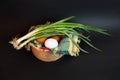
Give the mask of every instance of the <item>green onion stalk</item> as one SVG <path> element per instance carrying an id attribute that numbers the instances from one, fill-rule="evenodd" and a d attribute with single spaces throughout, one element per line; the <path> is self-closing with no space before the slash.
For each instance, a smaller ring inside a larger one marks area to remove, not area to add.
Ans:
<path id="1" fill-rule="evenodd" d="M 73 18 L 75 16 L 71 16 L 71 17 L 66 18 L 58 21 L 54 23 L 49 24 L 49 23 L 42 25 L 38 25 L 34 30 L 30 31 L 25 35 L 19 38 L 15 37 L 12 41 L 9 42 L 14 46 L 14 48 L 18 50 L 25 46 L 26 45 L 33 40 L 35 40 L 39 38 L 48 37 L 56 35 L 63 35 L 68 36 L 75 45 L 82 51 L 86 53 L 89 53 L 83 49 L 76 43 L 74 41 L 71 36 L 71 34 L 74 34 L 75 36 L 79 36 L 79 38 L 91 47 L 95 49 L 100 51 L 101 50 L 95 47 L 95 46 L 91 44 L 91 40 L 89 39 L 90 38 L 82 34 L 78 34 L 80 33 L 74 29 L 78 29 L 88 32 L 92 31 L 100 33 L 106 35 L 111 35 L 105 31 L 107 30 L 105 30 L 100 28 L 87 25 L 79 24 L 80 23 L 66 22 L 69 20 Z"/>

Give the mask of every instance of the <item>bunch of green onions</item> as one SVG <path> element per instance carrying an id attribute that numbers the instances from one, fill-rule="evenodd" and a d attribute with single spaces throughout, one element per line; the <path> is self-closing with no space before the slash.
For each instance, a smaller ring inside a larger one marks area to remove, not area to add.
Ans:
<path id="1" fill-rule="evenodd" d="M 37 26 L 37 28 L 27 33 L 27 34 L 20 38 L 15 38 L 11 41 L 10 42 L 14 47 L 14 48 L 18 50 L 25 46 L 26 45 L 33 40 L 35 40 L 39 38 L 48 37 L 56 35 L 64 35 L 68 36 L 77 47 L 82 51 L 86 53 L 88 52 L 83 49 L 76 43 L 74 41 L 70 35 L 73 34 L 77 36 L 79 36 L 80 39 L 93 48 L 97 50 L 100 50 L 94 46 L 90 43 L 91 39 L 90 41 L 89 37 L 87 37 L 81 34 L 78 33 L 80 32 L 78 32 L 74 29 L 78 29 L 83 30 L 88 32 L 91 31 L 97 32 L 105 35 L 110 35 L 106 32 L 107 31 L 100 28 L 90 26 L 77 23 L 67 22 L 66 21 L 71 19 L 75 16 L 72 16 L 61 20 L 54 23 L 41 25 Z"/>

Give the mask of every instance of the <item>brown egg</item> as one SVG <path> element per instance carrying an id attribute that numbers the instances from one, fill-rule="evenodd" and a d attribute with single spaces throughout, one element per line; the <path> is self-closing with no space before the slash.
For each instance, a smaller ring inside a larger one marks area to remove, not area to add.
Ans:
<path id="1" fill-rule="evenodd" d="M 54 55 L 51 53 L 52 52 L 48 50 L 44 51 L 35 49 L 37 48 L 32 47 L 32 51 L 34 56 L 38 59 L 45 62 L 52 62 L 57 60 L 61 58 L 63 55 Z"/>
<path id="2" fill-rule="evenodd" d="M 36 39 L 37 41 L 43 44 L 47 38 L 45 36 L 44 38 L 40 38 Z"/>
<path id="3" fill-rule="evenodd" d="M 61 37 L 56 35 L 54 36 L 50 37 L 54 39 L 58 41 L 59 41 Z"/>

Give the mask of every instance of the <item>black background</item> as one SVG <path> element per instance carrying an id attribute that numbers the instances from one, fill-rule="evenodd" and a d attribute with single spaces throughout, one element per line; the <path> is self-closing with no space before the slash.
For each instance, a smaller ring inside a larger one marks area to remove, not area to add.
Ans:
<path id="1" fill-rule="evenodd" d="M 6 1 L 8 0 L 4 0 L 0 2 L 0 80 L 74 80 L 120 80 L 119 76 L 120 74 L 120 51 L 119 53 L 120 47 L 120 14 L 120 2 L 116 0 L 102 0 L 98 1 L 88 0 L 89 1 L 83 0 L 85 1 L 79 0 L 12 0 Z M 46 63 L 38 60 L 33 56 L 31 52 L 28 52 L 23 49 L 19 51 L 15 50 L 8 42 L 14 37 L 18 35 L 21 36 L 27 33 L 27 31 L 30 27 L 30 26 L 39 24 L 44 23 L 47 21 L 56 21 L 63 18 L 70 16 L 74 16 L 76 17 L 70 21 L 101 27 L 100 28 L 106 29 L 112 36 L 110 37 L 101 35 L 93 32 L 91 38 L 94 45 L 103 50 L 103 52 L 99 52 L 94 50 L 83 43 L 82 43 L 84 48 L 88 50 L 91 54 L 82 54 L 78 57 L 75 57 L 65 56 L 59 60 L 55 62 L 50 63 Z"/>

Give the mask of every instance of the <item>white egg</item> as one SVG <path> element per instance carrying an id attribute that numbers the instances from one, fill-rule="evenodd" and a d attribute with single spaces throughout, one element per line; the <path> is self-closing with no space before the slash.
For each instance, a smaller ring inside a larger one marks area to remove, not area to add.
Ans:
<path id="1" fill-rule="evenodd" d="M 52 38 L 50 38 L 46 40 L 45 43 L 45 47 L 50 48 L 48 49 L 52 49 L 58 46 L 58 41 Z"/>

